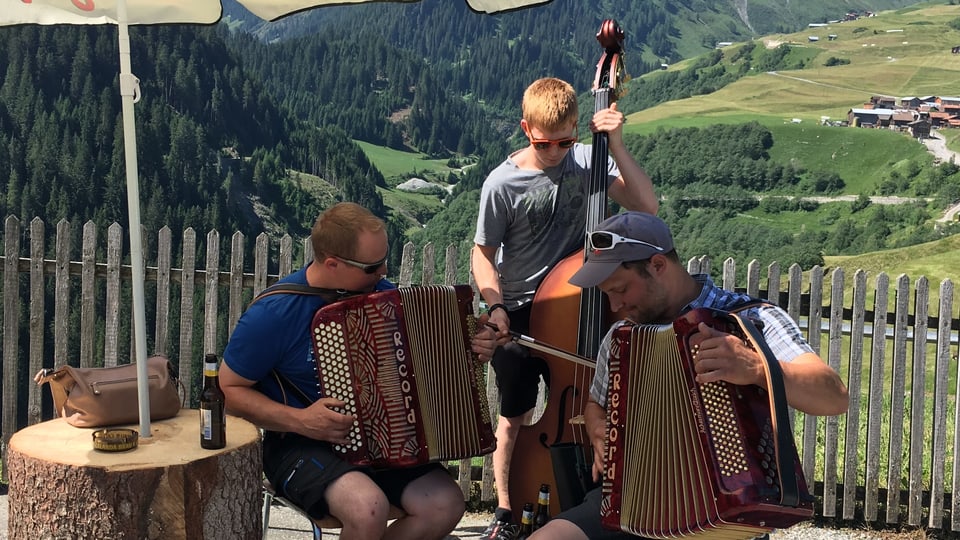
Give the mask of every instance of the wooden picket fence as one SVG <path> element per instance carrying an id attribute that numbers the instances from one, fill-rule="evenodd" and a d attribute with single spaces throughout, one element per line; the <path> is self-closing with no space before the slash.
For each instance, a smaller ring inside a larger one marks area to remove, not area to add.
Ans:
<path id="1" fill-rule="evenodd" d="M 881 528 L 919 528 L 952 535 L 960 531 L 960 502 L 951 495 L 960 489 L 960 468 L 955 465 L 955 448 L 960 447 L 958 395 L 957 335 L 960 323 L 954 313 L 952 281 L 943 281 L 934 307 L 927 278 L 874 276 L 869 286 L 866 272 L 816 267 L 804 272 L 795 264 L 783 271 L 777 262 L 764 267 L 753 260 L 740 277 L 734 260 L 723 261 L 720 284 L 778 303 L 804 328 L 808 341 L 841 375 L 850 390 L 850 408 L 846 416 L 821 418 L 792 413 L 794 429 L 806 479 L 816 497 L 816 515 L 831 523 L 856 523 Z M 26 227 L 13 215 L 4 222 L 2 264 L 2 342 L 2 454 L 5 465 L 7 445 L 15 430 L 53 417 L 49 399 L 31 380 L 37 371 L 66 363 L 85 367 L 126 363 L 132 355 L 129 263 L 124 263 L 123 227 L 109 226 L 105 245 L 98 242 L 95 224 L 83 224 L 79 254 L 70 222 L 59 221 L 50 246 L 44 222 L 37 217 Z M 299 266 L 294 263 L 295 240 L 286 235 L 278 241 L 261 234 L 250 243 L 241 232 L 231 235 L 229 249 L 223 249 L 219 232 L 210 230 L 202 241 L 206 258 L 198 260 L 198 235 L 190 228 L 179 238 L 180 253 L 174 258 L 172 232 L 166 227 L 157 233 L 154 252 L 145 255 L 149 354 L 165 354 L 177 365 L 191 406 L 195 406 L 200 376 L 199 358 L 206 352 L 220 353 L 230 332 L 253 295 Z M 412 287 L 419 258 L 420 284 L 455 283 L 457 261 L 466 256 L 451 246 L 444 251 L 444 275 L 434 275 L 437 259 L 433 245 L 417 249 L 407 243 L 395 283 Z M 495 499 L 490 458 L 484 457 L 479 480 L 467 459 L 457 469 L 464 494 L 486 503 Z M 688 261 L 690 272 L 710 272 L 710 261 L 702 257 Z M 496 414 L 496 390 L 489 376 L 487 393 Z M 302 241 L 302 262 L 313 257 L 309 242 Z M 0 479 L 6 482 L 6 466 Z"/>

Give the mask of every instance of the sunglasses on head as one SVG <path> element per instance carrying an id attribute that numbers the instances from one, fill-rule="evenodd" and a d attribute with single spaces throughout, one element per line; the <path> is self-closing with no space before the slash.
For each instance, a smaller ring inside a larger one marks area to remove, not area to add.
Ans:
<path id="1" fill-rule="evenodd" d="M 577 137 L 568 137 L 570 138 L 554 139 L 538 139 L 530 138 L 530 142 L 536 150 L 542 151 L 550 148 L 551 146 L 556 145 L 562 149 L 567 149 L 572 147 L 577 141 Z"/>
<path id="2" fill-rule="evenodd" d="M 365 263 L 334 255 L 332 257 L 344 263 L 354 267 L 362 269 L 365 274 L 372 274 L 379 270 L 387 261 L 386 255 L 383 259 L 373 263 Z"/>
<path id="3" fill-rule="evenodd" d="M 604 251 L 613 249 L 621 243 L 638 244 L 644 245 L 655 249 L 660 252 L 664 251 L 663 247 L 643 241 L 624 237 L 608 231 L 596 231 L 587 233 L 587 239 L 588 249 L 595 251 Z"/>

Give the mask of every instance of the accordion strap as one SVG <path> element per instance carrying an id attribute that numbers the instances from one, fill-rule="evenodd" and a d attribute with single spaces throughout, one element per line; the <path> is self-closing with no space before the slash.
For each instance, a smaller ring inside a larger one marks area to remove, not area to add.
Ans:
<path id="1" fill-rule="evenodd" d="M 260 292 L 250 303 L 248 307 L 264 297 L 280 294 L 291 294 L 319 296 L 327 303 L 331 303 L 339 301 L 346 297 L 363 293 L 341 289 L 329 289 L 300 284 L 282 282 L 274 284 Z M 292 392 L 303 404 L 308 406 L 315 402 L 306 393 L 274 368 L 271 373 L 279 385 L 284 396 L 284 403 L 286 404 L 286 392 Z"/>
<path id="2" fill-rule="evenodd" d="M 743 330 L 746 337 L 763 358 L 768 391 L 770 396 L 770 401 L 772 428 L 775 435 L 775 450 L 780 487 L 781 505 L 795 507 L 800 503 L 799 487 L 793 470 L 794 466 L 789 454 L 780 450 L 790 448 L 794 444 L 788 410 L 782 368 L 767 344 L 761 332 L 752 320 L 732 312 L 731 316 Z M 736 311 L 759 305 L 771 305 L 761 301 L 741 306 Z"/>
<path id="3" fill-rule="evenodd" d="M 295 395 L 303 404 L 308 406 L 316 402 L 300 388 L 295 385 L 289 378 L 274 369 L 271 372 L 272 374 L 284 393 L 284 402 L 286 405 L 286 392 L 288 391 Z"/>
<path id="4" fill-rule="evenodd" d="M 363 293 L 356 291 L 352 291 L 341 289 L 329 289 L 300 284 L 283 282 L 273 284 L 262 291 L 251 301 L 250 305 L 265 297 L 280 294 L 291 294 L 319 296 L 327 303 L 331 303 L 339 301 L 346 297 Z"/>

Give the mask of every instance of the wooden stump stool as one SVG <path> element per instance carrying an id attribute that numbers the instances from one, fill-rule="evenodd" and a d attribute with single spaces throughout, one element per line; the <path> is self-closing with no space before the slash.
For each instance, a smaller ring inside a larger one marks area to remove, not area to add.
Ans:
<path id="1" fill-rule="evenodd" d="M 176 417 L 151 423 L 151 438 L 140 438 L 138 448 L 121 452 L 104 452 L 93 449 L 92 429 L 72 427 L 60 418 L 28 427 L 15 433 L 10 440 L 7 460 L 9 483 L 9 538 L 84 539 L 171 539 L 196 540 L 261 538 L 261 491 L 262 463 L 259 431 L 253 425 L 237 417 L 227 417 L 227 446 L 219 451 L 200 448 L 198 411 L 184 408 Z M 138 426 L 126 426 L 138 431 Z"/>

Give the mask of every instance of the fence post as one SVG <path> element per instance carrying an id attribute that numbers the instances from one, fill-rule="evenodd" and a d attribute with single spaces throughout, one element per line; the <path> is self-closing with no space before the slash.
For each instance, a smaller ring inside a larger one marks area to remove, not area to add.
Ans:
<path id="1" fill-rule="evenodd" d="M 810 271 L 810 295 L 808 315 L 808 327 L 807 340 L 814 352 L 821 356 L 822 318 L 824 273 L 823 268 L 816 264 Z M 818 439 L 818 417 L 811 415 L 804 415 L 803 439 L 802 443 L 803 449 L 802 455 L 803 467 L 806 481 L 810 486 L 814 485 L 814 475 L 816 468 L 816 462 Z"/>
<path id="2" fill-rule="evenodd" d="M 243 284 L 243 272 L 245 255 L 244 251 L 245 245 L 245 237 L 242 232 L 236 231 L 232 237 L 229 282 L 227 335 L 231 332 L 235 326 L 245 308 L 242 302 Z"/>
<path id="3" fill-rule="evenodd" d="M 845 428 L 842 519 L 853 519 L 856 506 L 856 496 L 859 458 L 857 450 L 859 446 L 859 427 L 861 392 L 862 387 L 861 376 L 863 365 L 863 343 L 865 332 L 866 273 L 862 270 L 857 270 L 854 275 L 854 283 L 852 309 L 852 319 L 850 325 L 850 345 L 847 374 L 847 386 L 849 398 L 849 405 L 844 424 Z"/>
<path id="4" fill-rule="evenodd" d="M 939 303 L 934 385 L 932 426 L 933 436 L 928 527 L 943 528 L 943 510 L 945 487 L 944 474 L 946 455 L 947 416 L 949 369 L 951 358 L 950 352 L 951 340 L 951 325 L 953 298 L 952 282 L 948 278 L 941 282 L 939 293 Z M 958 461 L 954 455 L 954 470 Z"/>
<path id="5" fill-rule="evenodd" d="M 913 331 L 913 366 L 911 382 L 910 459 L 908 518 L 907 523 L 912 526 L 919 526 L 922 518 L 923 476 L 924 446 L 929 435 L 924 425 L 926 366 L 926 338 L 928 326 L 929 300 L 929 283 L 926 277 L 920 276 L 915 283 L 915 300 L 914 305 L 915 315 Z"/>
<path id="6" fill-rule="evenodd" d="M 839 421 L 837 417 L 827 417 L 825 420 L 823 498 L 823 516 L 836 517 L 838 462 L 838 433 Z M 843 335 L 843 319 L 844 273 L 842 268 L 837 268 L 832 272 L 828 350 L 828 364 L 838 372 L 840 371 L 840 359 Z"/>
<path id="7" fill-rule="evenodd" d="M 269 273 L 268 269 L 270 240 L 266 233 L 262 233 L 257 236 L 255 244 L 254 264 L 253 287 L 252 293 L 254 297 L 267 287 L 267 280 Z M 231 325 L 231 334 L 233 329 Z"/>
<path id="8" fill-rule="evenodd" d="M 30 223 L 30 247 L 29 324 L 29 355 L 30 375 L 37 373 L 44 368 L 45 357 L 46 313 L 45 276 L 44 272 L 45 234 L 46 229 L 43 221 L 35 217 Z M 28 408 L 28 422 L 39 422 L 43 417 L 41 388 L 37 385 L 29 385 Z M 13 351 L 17 351 L 18 347 L 14 346 Z"/>
<path id="9" fill-rule="evenodd" d="M 193 343 L 195 283 L 196 277 L 196 233 L 193 228 L 189 228 L 184 231 L 182 245 L 180 315 L 179 370 L 179 377 L 184 383 L 185 401 L 188 407 L 192 404 L 195 391 L 199 391 L 192 382 L 195 364 L 198 360 L 194 358 L 192 353 Z"/>
<path id="10" fill-rule="evenodd" d="M 429 242 L 423 247 L 422 254 L 421 277 L 421 284 L 426 285 L 430 285 L 435 283 L 435 248 L 433 242 Z"/>
<path id="11" fill-rule="evenodd" d="M 207 243 L 205 285 L 203 352 L 204 354 L 217 352 L 217 319 L 219 303 L 219 267 L 220 237 L 218 231 L 212 230 L 207 233 Z"/>
<path id="12" fill-rule="evenodd" d="M 20 226 L 19 219 L 10 215 L 5 221 L 4 252 L 3 303 L 4 309 L 3 314 L 3 390 L 2 396 L 3 408 L 0 412 L 2 431 L 2 457 L 4 465 L 6 464 L 8 443 L 13 433 L 17 428 L 17 393 L 11 390 L 19 386 L 19 374 L 17 353 L 19 349 L 20 309 L 21 305 L 19 289 Z M 7 483 L 7 468 L 5 465 L 0 472 L 0 481 Z"/>
<path id="13" fill-rule="evenodd" d="M 870 393 L 867 413 L 864 514 L 867 521 L 876 521 L 879 509 L 880 451 L 881 428 L 883 416 L 883 393 L 875 389 L 883 389 L 885 370 L 886 337 L 888 308 L 889 279 L 886 273 L 881 273 L 876 277 L 875 286 L 873 332 L 870 365 Z"/>
<path id="14" fill-rule="evenodd" d="M 154 353 L 170 357 L 169 331 L 169 325 L 171 294 L 172 244 L 172 231 L 168 226 L 164 226 L 158 233 L 156 294 L 156 323 L 154 345 Z"/>
<path id="15" fill-rule="evenodd" d="M 84 224 L 81 252 L 81 266 L 80 309 L 81 313 L 80 332 L 80 366 L 94 366 L 94 346 L 96 314 L 96 256 L 97 228 L 94 222 L 89 221 Z M 32 263 L 38 264 L 39 272 L 35 275 L 31 271 L 31 278 L 32 286 L 37 287 L 38 294 L 42 299 L 43 285 L 42 265 L 43 255 L 43 238 L 34 238 L 32 230 L 31 235 L 31 242 L 35 247 L 36 251 L 31 254 Z M 39 315 L 41 321 L 43 317 L 42 311 Z M 42 229 L 38 234 L 43 234 Z"/>
<path id="16" fill-rule="evenodd" d="M 70 254 L 70 226 L 68 221 L 62 220 L 57 223 L 55 250 L 55 271 L 54 328 L 68 328 L 69 316 L 70 282 L 69 274 Z M 54 358 L 67 358 L 67 346 L 68 340 L 67 331 L 54 333 Z"/>
<path id="17" fill-rule="evenodd" d="M 897 279 L 894 338 L 891 390 L 890 420 L 888 440 L 889 440 L 886 513 L 886 522 L 890 524 L 897 523 L 900 515 L 900 486 L 902 475 L 902 453 L 905 401 L 904 393 L 906 374 L 907 329 L 909 310 L 909 278 L 902 273 Z"/>
<path id="18" fill-rule="evenodd" d="M 108 229 L 107 262 L 105 315 L 105 343 L 104 366 L 116 366 L 118 362 L 118 339 L 120 300 L 120 269 L 122 258 L 122 227 L 114 222 Z M 66 351 L 64 347 L 64 356 Z"/>

